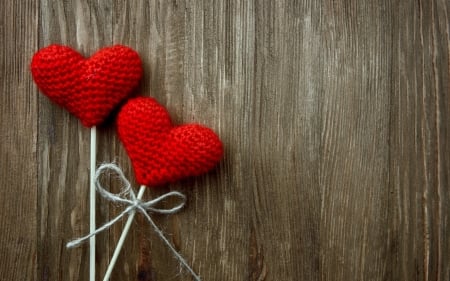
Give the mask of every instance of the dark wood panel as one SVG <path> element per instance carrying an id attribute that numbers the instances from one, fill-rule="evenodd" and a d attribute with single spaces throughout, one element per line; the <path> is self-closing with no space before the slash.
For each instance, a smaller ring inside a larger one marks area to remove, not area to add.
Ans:
<path id="1" fill-rule="evenodd" d="M 1 1 L 0 6 L 0 34 L 1 38 L 0 59 L 0 85 L 1 89 L 0 100 L 0 183 L 0 235 L 1 239 L 0 246 L 0 280 L 34 280 L 37 272 L 37 255 L 38 247 L 36 234 L 38 221 L 37 214 L 38 207 L 36 199 L 38 194 L 36 153 L 37 145 L 37 92 L 31 81 L 28 67 L 30 58 L 37 47 L 37 30 L 38 22 L 37 13 L 38 5 L 24 1 L 16 1 L 13 5 L 7 1 Z"/>
<path id="2" fill-rule="evenodd" d="M 450 134 L 450 73 L 449 2 L 444 0 L 422 1 L 167 1 L 56 1 L 41 0 L 38 5 L 10 1 L 2 4 L 2 55 L 1 154 L 3 158 L 0 175 L 5 188 L 0 191 L 2 232 L 1 253 L 13 257 L 0 262 L 0 271 L 6 280 L 88 280 L 88 245 L 70 251 L 65 248 L 65 242 L 89 230 L 88 187 L 89 132 L 79 121 L 38 94 L 28 72 L 29 59 L 34 51 L 51 43 L 68 44 L 88 56 L 100 47 L 118 43 L 130 46 L 138 51 L 144 63 L 144 77 L 136 94 L 155 97 L 167 107 L 176 123 L 200 122 L 216 130 L 223 140 L 226 150 L 224 159 L 215 170 L 204 176 L 145 192 L 147 200 L 170 190 L 180 190 L 188 196 L 188 204 L 181 213 L 170 216 L 154 216 L 156 222 L 204 280 L 450 280 L 449 206 Z M 137 217 L 113 274 L 112 280 L 191 280 L 142 217 Z M 117 161 L 132 182 L 134 178 L 129 159 L 115 134 L 114 119 L 98 129 L 98 162 Z M 119 223 L 97 237 L 97 279 L 101 279 L 125 223 Z M 121 210 L 98 198 L 97 219 L 98 225 L 118 214 Z M 120 186 L 111 180 L 111 191 L 119 191 Z M 18 198 L 10 190 L 19 190 L 24 194 Z"/>
<path id="3" fill-rule="evenodd" d="M 449 30 L 448 1 L 400 2 L 397 7 L 398 15 L 394 21 L 393 46 L 395 53 L 393 64 L 393 81 L 391 98 L 390 147 L 390 181 L 389 214 L 390 224 L 389 239 L 391 280 L 450 280 L 449 204 L 450 195 L 448 189 L 450 185 L 449 173 L 450 169 L 449 146 L 450 127 L 449 118 L 450 103 L 449 78 L 450 46 Z"/>
<path id="4" fill-rule="evenodd" d="M 390 33 L 394 11 L 389 1 L 375 1 L 363 3 L 359 1 L 345 1 L 341 3 L 328 3 L 324 5 L 323 40 L 323 95 L 321 99 L 321 133 L 320 186 L 322 190 L 322 202 L 320 231 L 321 267 L 321 280 L 383 280 L 387 266 L 387 258 L 388 216 L 387 208 L 389 173 L 389 130 L 392 48 L 392 37 Z"/>

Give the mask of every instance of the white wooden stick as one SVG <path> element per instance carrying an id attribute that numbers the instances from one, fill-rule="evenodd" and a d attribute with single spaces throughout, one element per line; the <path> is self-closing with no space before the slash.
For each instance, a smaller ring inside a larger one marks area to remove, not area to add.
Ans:
<path id="1" fill-rule="evenodd" d="M 96 159 L 97 146 L 96 137 L 96 126 L 91 127 L 90 134 L 90 232 L 95 231 L 96 227 L 96 194 L 95 183 Z M 95 281 L 95 266 L 96 264 L 95 260 L 95 256 L 96 240 L 94 235 L 89 240 L 90 249 L 89 270 L 89 281 Z"/>
<path id="2" fill-rule="evenodd" d="M 132 223 L 136 212 L 134 210 L 129 216 L 118 243 L 116 248 L 114 252 L 107 270 L 104 277 L 103 281 L 108 281 L 121 250 Z M 146 188 L 144 185 L 141 185 L 137 197 L 137 199 L 142 199 L 144 193 Z"/>

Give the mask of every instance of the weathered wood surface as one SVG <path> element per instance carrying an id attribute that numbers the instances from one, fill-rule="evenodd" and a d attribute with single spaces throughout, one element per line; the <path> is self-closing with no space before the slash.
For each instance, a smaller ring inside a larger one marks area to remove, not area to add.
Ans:
<path id="1" fill-rule="evenodd" d="M 147 96 L 153 96 L 166 105 L 176 122 L 201 122 L 215 129 L 226 144 L 226 156 L 217 169 L 205 176 L 148 192 L 146 199 L 171 190 L 180 190 L 189 196 L 187 207 L 180 213 L 169 217 L 155 216 L 157 223 L 204 280 L 450 280 L 450 88 L 449 2 L 444 0 L 416 1 L 248 1 L 80 1 L 0 1 L 1 21 L 1 126 L 0 211 L 1 239 L 0 280 L 88 280 L 88 246 L 70 250 L 65 249 L 65 242 L 88 232 L 88 185 L 89 131 L 74 118 L 38 93 L 27 67 L 34 51 L 51 43 L 68 44 L 88 56 L 100 47 L 118 43 L 129 45 L 139 52 L 144 62 L 145 74 L 139 92 Z M 134 223 L 111 280 L 190 280 L 142 218 Z M 133 180 L 131 165 L 110 123 L 99 129 L 99 162 L 116 160 Z M 104 272 L 123 226 L 122 222 L 97 238 L 98 281 Z M 97 220 L 99 224 L 121 211 L 99 198 Z"/>

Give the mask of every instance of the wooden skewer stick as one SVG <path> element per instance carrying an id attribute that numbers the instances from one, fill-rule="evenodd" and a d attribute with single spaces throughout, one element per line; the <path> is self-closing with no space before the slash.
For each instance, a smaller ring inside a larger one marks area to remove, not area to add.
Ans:
<path id="1" fill-rule="evenodd" d="M 95 177 L 96 163 L 97 146 L 96 139 L 96 126 L 91 127 L 90 134 L 90 232 L 94 232 L 96 228 L 96 192 L 94 178 Z M 89 240 L 90 249 L 89 272 L 89 281 L 95 281 L 95 264 L 96 266 L 95 256 L 96 240 L 95 236 L 91 236 Z"/>
<path id="2" fill-rule="evenodd" d="M 103 281 L 108 281 L 110 277 L 115 264 L 122 248 L 125 240 L 135 216 L 136 211 L 133 211 L 129 216 L 123 231 L 119 240 L 116 248 L 112 257 L 109 265 L 104 277 Z M 146 188 L 144 185 L 141 185 L 137 197 L 137 199 L 142 199 L 144 193 Z"/>

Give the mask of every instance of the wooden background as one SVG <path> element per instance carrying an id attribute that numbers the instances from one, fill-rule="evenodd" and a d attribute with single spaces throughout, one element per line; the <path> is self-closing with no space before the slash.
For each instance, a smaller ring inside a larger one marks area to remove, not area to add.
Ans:
<path id="1" fill-rule="evenodd" d="M 88 188 L 89 130 L 38 92 L 29 72 L 30 59 L 35 51 L 52 43 L 68 44 L 88 56 L 101 47 L 118 43 L 129 45 L 138 51 L 144 62 L 145 74 L 139 90 L 143 95 L 155 97 L 166 106 L 177 123 L 194 121 L 203 123 L 217 131 L 226 146 L 226 156 L 217 169 L 207 175 L 148 192 L 147 199 L 171 190 L 180 190 L 188 195 L 188 205 L 181 213 L 169 217 L 155 216 L 156 222 L 204 280 L 381 280 L 450 280 L 450 88 L 449 0 L 246 1 L 158 1 L 154 0 L 50 1 L 0 0 L 1 63 L 0 130 L 1 154 L 0 183 L 0 280 L 88 280 L 88 245 L 68 251 L 64 243 L 88 232 Z M 111 280 L 191 280 L 141 217 L 134 224 Z M 114 132 L 114 125 L 111 121 L 99 130 L 99 162 L 117 160 L 132 180 L 133 174 L 128 158 Z M 105 270 L 123 226 L 122 222 L 97 237 L 98 280 Z M 98 198 L 97 222 L 102 223 L 121 211 Z"/>

